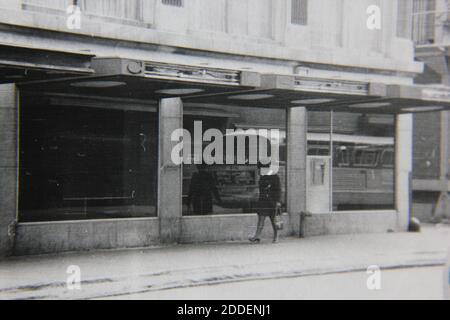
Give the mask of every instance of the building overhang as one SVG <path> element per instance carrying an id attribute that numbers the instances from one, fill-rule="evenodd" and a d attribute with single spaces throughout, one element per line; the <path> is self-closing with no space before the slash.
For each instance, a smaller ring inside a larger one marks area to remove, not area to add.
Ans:
<path id="1" fill-rule="evenodd" d="M 431 192 L 441 192 L 447 190 L 447 192 L 450 192 L 450 181 L 448 180 L 434 180 L 418 179 L 414 179 L 412 188 L 414 191 Z"/>
<path id="2" fill-rule="evenodd" d="M 94 75 L 46 81 L 37 81 L 24 84 L 26 88 L 32 91 L 62 94 L 116 98 L 136 99 L 156 102 L 163 98 L 180 97 L 187 103 L 202 105 L 215 105 L 277 108 L 296 107 L 300 106 L 312 111 L 327 111 L 394 114 L 450 110 L 450 88 L 439 88 L 411 85 L 396 85 L 336 79 L 311 78 L 292 75 L 261 74 L 247 71 L 222 69 L 198 66 L 190 66 L 116 58 L 93 58 L 92 67 L 95 71 Z"/>
<path id="3" fill-rule="evenodd" d="M 0 84 L 5 83 L 19 83 L 40 80 L 45 80 L 59 78 L 93 74 L 94 70 L 91 68 L 92 54 L 57 51 L 42 48 L 18 46 L 4 43 L 0 43 Z"/>
<path id="4" fill-rule="evenodd" d="M 302 106 L 311 111 L 327 111 L 388 114 L 413 113 L 450 110 L 450 88 L 436 88 L 432 86 L 404 85 L 393 85 L 378 83 L 351 81 L 331 79 L 318 79 L 288 75 L 261 75 L 261 85 L 251 92 L 247 92 L 244 96 L 229 95 L 194 97 L 190 100 L 199 103 L 213 103 L 223 105 L 239 105 L 252 107 L 291 107 Z"/>
<path id="5" fill-rule="evenodd" d="M 141 61 L 117 58 L 103 58 L 101 59 L 93 59 L 92 64 L 96 74 L 89 76 L 84 76 L 45 81 L 36 81 L 27 83 L 22 86 L 36 92 L 45 92 L 72 95 L 142 100 L 149 102 L 156 102 L 163 98 L 180 97 L 184 100 L 199 96 L 210 95 L 218 96 L 253 90 L 260 85 L 260 75 L 254 72 L 169 64 L 155 62 Z"/>

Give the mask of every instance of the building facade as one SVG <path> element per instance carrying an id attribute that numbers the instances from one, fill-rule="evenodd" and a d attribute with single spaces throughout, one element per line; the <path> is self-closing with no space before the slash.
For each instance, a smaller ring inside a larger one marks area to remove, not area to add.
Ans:
<path id="1" fill-rule="evenodd" d="M 438 222 L 449 217 L 450 213 L 450 200 L 449 196 L 450 186 L 450 134 L 449 130 L 450 120 L 448 112 L 436 112 L 432 113 L 414 115 L 414 124 L 413 189 L 413 214 L 421 220 Z M 425 1 L 415 0 L 408 3 L 412 17 L 404 20 L 412 22 L 409 35 L 416 45 L 416 56 L 418 60 L 424 63 L 424 72 L 416 77 L 415 82 L 419 84 L 432 85 L 436 90 L 450 86 L 448 65 L 450 38 L 450 5 L 447 0 Z"/>
<path id="2" fill-rule="evenodd" d="M 267 138 L 277 154 L 271 163 L 276 165 L 281 187 L 280 197 L 285 225 L 282 236 L 310 236 L 336 233 L 381 232 L 407 229 L 410 215 L 413 127 L 412 113 L 447 109 L 449 105 L 448 91 L 443 88 L 438 96 L 425 86 L 414 85 L 414 78 L 423 71 L 424 63 L 415 61 L 414 41 L 404 32 L 411 22 L 404 19 L 404 2 L 388 0 L 280 0 L 184 0 L 123 1 L 9 0 L 0 2 L 0 148 L 2 157 L 0 161 L 0 250 L 3 255 L 18 255 L 92 249 L 143 247 L 156 244 L 240 240 L 246 239 L 256 229 L 255 202 L 258 197 L 259 174 L 251 152 L 261 136 L 252 141 L 251 132 L 279 132 L 276 137 Z M 174 152 L 181 141 L 173 138 L 179 128 L 189 133 L 183 136 L 183 163 L 173 162 Z M 195 205 L 196 195 L 213 190 L 216 197 L 205 207 Z M 226 138 L 234 142 L 244 131 L 243 154 L 241 162 Z M 204 157 L 215 141 L 212 164 Z M 193 182 L 200 173 L 210 182 L 197 185 Z M 219 149 L 226 150 L 226 159 L 216 155 Z"/>

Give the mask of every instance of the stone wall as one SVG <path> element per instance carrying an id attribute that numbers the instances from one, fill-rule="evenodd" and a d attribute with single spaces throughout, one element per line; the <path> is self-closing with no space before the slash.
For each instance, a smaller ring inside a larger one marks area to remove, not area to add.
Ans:
<path id="1" fill-rule="evenodd" d="M 8 255 L 12 252 L 15 228 L 17 207 L 18 156 L 17 152 L 18 108 L 18 98 L 15 85 L 0 85 L 0 257 Z"/>

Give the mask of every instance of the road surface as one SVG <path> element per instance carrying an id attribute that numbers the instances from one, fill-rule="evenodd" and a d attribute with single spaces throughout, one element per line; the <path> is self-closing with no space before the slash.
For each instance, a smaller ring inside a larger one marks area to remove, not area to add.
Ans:
<path id="1" fill-rule="evenodd" d="M 369 290 L 367 286 L 368 274 L 364 272 L 356 272 L 289 278 L 249 281 L 235 282 L 217 285 L 198 286 L 186 288 L 111 297 L 108 299 L 157 300 L 161 299 L 177 300 L 202 299 L 217 300 L 221 299 L 228 300 L 256 300 L 323 299 L 416 299 L 422 300 L 443 298 L 443 267 L 422 267 L 401 269 L 381 270 L 381 290 Z"/>

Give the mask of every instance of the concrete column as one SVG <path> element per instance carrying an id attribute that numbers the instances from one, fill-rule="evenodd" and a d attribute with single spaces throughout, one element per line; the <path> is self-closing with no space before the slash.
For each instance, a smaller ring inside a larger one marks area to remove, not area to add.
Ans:
<path id="1" fill-rule="evenodd" d="M 440 113 L 441 124 L 440 145 L 440 193 L 433 212 L 433 217 L 441 216 L 444 217 L 449 217 L 450 211 L 449 179 L 448 178 L 450 162 L 450 152 L 449 147 L 450 143 L 449 134 L 449 111 L 444 111 Z"/>
<path id="2" fill-rule="evenodd" d="M 289 215 L 289 224 L 291 235 L 300 235 L 300 213 L 306 210 L 306 173 L 307 151 L 307 113 L 306 108 L 301 107 L 288 108 L 287 135 L 287 208 Z"/>
<path id="3" fill-rule="evenodd" d="M 158 202 L 160 225 L 160 239 L 162 243 L 173 243 L 178 242 L 181 232 L 182 202 L 182 165 L 175 165 L 172 161 L 171 157 L 172 149 L 177 143 L 171 141 L 171 135 L 174 130 L 183 128 L 183 105 L 180 98 L 169 98 L 160 100 L 159 117 L 159 175 Z"/>
<path id="4" fill-rule="evenodd" d="M 272 26 L 273 24 L 272 30 L 273 38 L 274 40 L 284 44 L 286 40 L 286 31 L 288 23 L 288 0 L 279 0 L 277 1 L 273 1 L 272 8 Z"/>
<path id="5" fill-rule="evenodd" d="M 413 118 L 412 114 L 402 114 L 396 116 L 396 128 L 395 151 L 396 156 L 395 165 L 395 197 L 398 214 L 398 222 L 397 226 L 400 231 L 406 231 L 408 228 L 410 216 L 412 176 L 413 133 Z"/>
<path id="6" fill-rule="evenodd" d="M 4 84 L 0 86 L 0 257 L 9 256 L 12 252 L 14 243 L 15 231 L 15 226 L 17 221 L 18 175 L 18 102 L 18 92 L 14 84 Z"/>
<path id="7" fill-rule="evenodd" d="M 143 13 L 143 21 L 144 23 L 153 24 L 155 23 L 155 17 L 156 5 L 155 0 L 147 0 L 142 2 L 143 8 L 142 15 Z"/>

